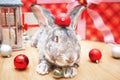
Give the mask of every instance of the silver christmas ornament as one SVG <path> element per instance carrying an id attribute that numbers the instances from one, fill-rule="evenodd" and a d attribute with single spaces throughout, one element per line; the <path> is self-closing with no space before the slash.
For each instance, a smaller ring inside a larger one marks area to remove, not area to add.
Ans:
<path id="1" fill-rule="evenodd" d="M 6 57 L 10 57 L 12 52 L 12 50 L 11 46 L 4 44 L 2 44 L 0 48 L 0 52 L 1 56 Z"/>
<path id="2" fill-rule="evenodd" d="M 114 46 L 112 49 L 112 56 L 115 58 L 120 58 L 120 46 Z"/>
<path id="3" fill-rule="evenodd" d="M 63 73 L 62 69 L 57 68 L 57 70 L 56 68 L 53 72 L 53 77 L 55 78 L 59 78 L 63 77 Z"/>

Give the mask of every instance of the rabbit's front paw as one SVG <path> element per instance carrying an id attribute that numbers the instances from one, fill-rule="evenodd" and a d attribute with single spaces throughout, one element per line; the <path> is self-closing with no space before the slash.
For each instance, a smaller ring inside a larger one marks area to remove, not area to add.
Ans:
<path id="1" fill-rule="evenodd" d="M 63 69 L 63 73 L 65 78 L 71 78 L 75 76 L 76 74 L 77 76 L 77 69 L 74 67 L 68 67 Z"/>
<path id="2" fill-rule="evenodd" d="M 49 64 L 43 62 L 41 63 L 38 65 L 37 64 L 36 71 L 40 74 L 47 74 L 49 70 L 50 67 Z"/>

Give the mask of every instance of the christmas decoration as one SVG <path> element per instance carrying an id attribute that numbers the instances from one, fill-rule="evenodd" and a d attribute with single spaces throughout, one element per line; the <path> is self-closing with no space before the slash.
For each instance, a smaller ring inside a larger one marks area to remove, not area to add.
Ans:
<path id="1" fill-rule="evenodd" d="M 59 78 L 63 77 L 63 74 L 62 69 L 57 68 L 57 70 L 56 68 L 53 72 L 53 77 L 55 78 Z"/>
<path id="2" fill-rule="evenodd" d="M 118 17 L 119 15 L 120 8 L 118 7 L 114 7 L 116 6 L 120 6 L 120 0 L 76 0 L 71 3 L 67 5 L 68 12 L 69 11 L 73 9 L 77 6 L 81 6 L 81 4 L 85 5 L 86 6 L 86 10 L 84 10 L 80 18 L 79 19 L 76 31 L 76 33 L 80 35 L 82 39 L 92 40 L 94 41 L 98 40 L 99 41 L 103 41 L 107 43 L 116 43 L 114 42 L 120 43 L 120 40 L 119 35 L 120 37 L 119 30 L 119 25 L 120 17 Z M 88 4 L 83 4 L 86 3 Z M 115 28 L 113 27 L 116 26 Z M 109 14 L 110 13 L 112 14 Z M 109 21 L 110 20 L 112 21 Z M 94 34 L 95 33 L 97 34 Z"/>
<path id="3" fill-rule="evenodd" d="M 90 49 L 89 56 L 90 60 L 94 62 L 98 63 L 102 56 L 102 54 L 100 50 L 98 49 L 92 49 L 91 51 Z"/>
<path id="4" fill-rule="evenodd" d="M 120 46 L 114 46 L 112 49 L 112 56 L 115 58 L 120 58 Z"/>
<path id="5" fill-rule="evenodd" d="M 69 26 L 71 21 L 70 16 L 64 13 L 61 13 L 57 15 L 55 19 L 55 22 L 57 25 L 66 27 Z"/>
<path id="6" fill-rule="evenodd" d="M 4 44 L 2 44 L 0 48 L 0 52 L 1 56 L 6 57 L 10 57 L 12 52 L 12 50 L 11 46 Z"/>
<path id="7" fill-rule="evenodd" d="M 0 0 L 0 40 L 5 44 L 7 44 L 11 46 L 13 50 L 18 50 L 22 49 L 22 34 L 21 36 L 22 32 L 21 27 L 22 23 L 21 20 L 22 22 L 21 17 L 21 10 L 22 12 L 21 8 L 23 5 L 23 3 L 19 0 Z"/>
<path id="8" fill-rule="evenodd" d="M 26 69 L 29 63 L 29 60 L 27 56 L 23 54 L 21 54 L 17 55 L 14 59 L 14 65 L 16 69 Z"/>

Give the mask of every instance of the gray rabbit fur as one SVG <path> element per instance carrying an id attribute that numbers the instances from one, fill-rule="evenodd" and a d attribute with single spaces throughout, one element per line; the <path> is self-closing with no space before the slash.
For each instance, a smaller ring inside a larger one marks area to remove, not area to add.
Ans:
<path id="1" fill-rule="evenodd" d="M 58 25 L 54 23 L 54 21 L 55 17 L 49 11 L 42 7 L 38 5 L 33 5 L 33 3 L 30 7 L 35 16 L 38 21 L 40 25 L 40 29 L 33 35 L 32 40 L 32 46 L 37 47 L 39 52 L 39 63 L 36 68 L 36 71 L 40 74 L 46 74 L 52 69 L 53 65 L 57 67 L 58 67 L 62 68 L 63 74 L 65 78 L 69 78 L 74 77 L 77 73 L 77 67 L 79 66 L 80 58 L 80 45 L 78 41 L 74 30 L 76 26 L 78 19 L 82 12 L 85 8 L 86 7 L 82 6 L 77 7 L 70 12 L 69 13 L 70 19 L 71 17 L 71 25 L 70 23 L 69 27 L 61 27 Z"/>

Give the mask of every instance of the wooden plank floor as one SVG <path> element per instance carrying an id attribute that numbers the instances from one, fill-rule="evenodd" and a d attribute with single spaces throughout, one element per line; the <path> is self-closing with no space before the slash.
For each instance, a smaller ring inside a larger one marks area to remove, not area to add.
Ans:
<path id="1" fill-rule="evenodd" d="M 85 41 L 80 41 L 81 47 L 81 56 L 80 67 L 78 69 L 78 75 L 73 78 L 69 79 L 66 79 L 62 78 L 58 80 L 120 80 L 120 59 L 116 59 L 112 58 L 111 54 L 111 50 L 112 46 L 104 43 L 99 42 Z M 47 75 L 40 75 L 36 73 L 35 69 L 38 62 L 38 58 L 37 49 L 29 47 L 31 46 L 27 44 L 26 45 L 26 49 L 21 51 L 17 51 L 13 52 L 11 57 L 10 58 L 6 58 L 0 57 L 0 80 L 57 80 L 52 77 L 52 72 L 51 72 Z M 22 71 L 17 70 L 14 68 L 13 61 L 15 56 L 19 54 L 24 54 L 28 56 L 29 60 L 29 64 L 27 69 Z M 100 62 L 101 63 L 95 64 L 97 63 L 92 63 L 89 59 L 88 55 L 89 51 L 93 48 L 97 48 L 101 50 L 102 54 L 102 58 Z"/>

